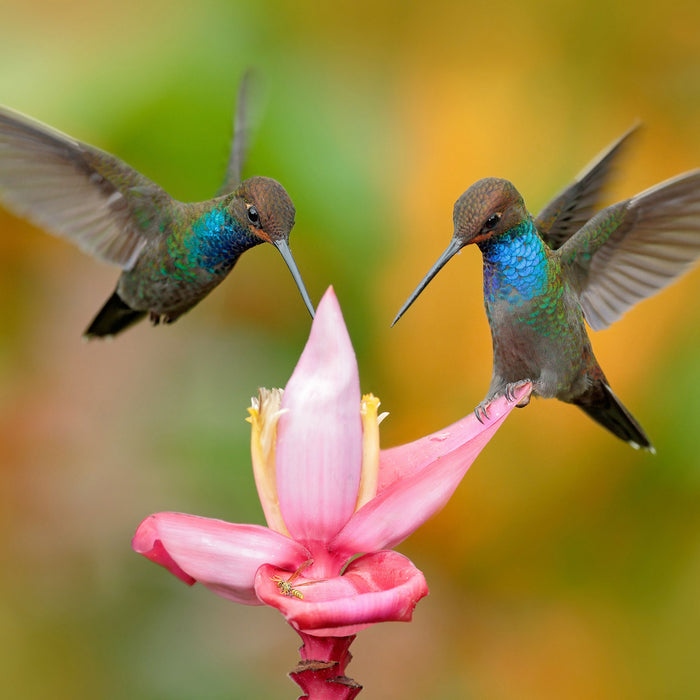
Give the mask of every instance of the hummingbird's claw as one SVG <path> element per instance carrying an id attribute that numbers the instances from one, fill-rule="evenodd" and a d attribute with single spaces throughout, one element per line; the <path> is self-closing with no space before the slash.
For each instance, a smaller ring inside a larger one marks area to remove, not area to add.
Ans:
<path id="1" fill-rule="evenodd" d="M 504 394 L 506 399 L 509 401 L 514 401 L 518 390 L 532 381 L 528 379 L 510 383 L 506 385 Z M 530 400 L 530 393 L 529 395 L 524 396 L 516 406 L 520 408 L 527 406 Z"/>
<path id="2" fill-rule="evenodd" d="M 474 410 L 474 414 L 477 420 L 482 424 L 489 419 L 488 407 L 491 401 L 482 401 Z"/>

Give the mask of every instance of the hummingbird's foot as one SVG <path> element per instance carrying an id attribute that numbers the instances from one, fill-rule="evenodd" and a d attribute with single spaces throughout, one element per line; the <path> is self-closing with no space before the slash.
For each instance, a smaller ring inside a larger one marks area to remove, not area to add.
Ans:
<path id="1" fill-rule="evenodd" d="M 504 394 L 507 400 L 511 401 L 515 400 L 516 396 L 518 390 L 532 381 L 530 380 L 521 380 L 521 381 L 509 383 L 506 385 Z M 526 407 L 530 401 L 530 393 L 529 395 L 524 396 L 517 405 L 518 408 Z"/>
<path id="2" fill-rule="evenodd" d="M 500 391 L 494 394 L 490 395 L 477 405 L 474 411 L 475 416 L 480 423 L 483 423 L 490 418 L 489 412 L 489 408 L 492 402 L 499 396 L 503 395 L 507 400 L 511 402 L 515 400 L 519 389 L 526 385 L 531 383 L 531 380 L 527 379 L 506 384 L 502 394 Z M 516 406 L 520 408 L 525 407 L 530 402 L 530 394 L 524 395 Z"/>
<path id="3" fill-rule="evenodd" d="M 149 313 L 149 319 L 154 326 L 158 326 L 161 322 L 165 324 L 170 324 L 174 322 L 177 317 L 173 317 L 166 314 L 160 314 L 151 310 Z"/>

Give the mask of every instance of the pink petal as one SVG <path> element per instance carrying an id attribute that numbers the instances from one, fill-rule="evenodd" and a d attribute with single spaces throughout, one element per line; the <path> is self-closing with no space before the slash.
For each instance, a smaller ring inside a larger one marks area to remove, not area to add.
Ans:
<path id="1" fill-rule="evenodd" d="M 338 302 L 330 287 L 319 304 L 308 341 L 294 372 L 284 391 L 281 407 L 287 411 L 281 415 L 278 425 L 276 451 L 277 487 L 282 516 L 292 537 L 303 542 L 323 542 L 333 537 L 352 516 L 358 492 L 362 455 L 362 432 L 360 412 L 360 389 L 356 359 Z"/>
<path id="2" fill-rule="evenodd" d="M 394 482 L 419 471 L 443 455 L 475 439 L 482 439 L 481 448 L 490 438 L 492 433 L 483 441 L 483 433 L 497 421 L 499 425 L 515 405 L 532 391 L 531 385 L 527 384 L 518 390 L 513 401 L 509 401 L 504 397 L 499 397 L 490 404 L 488 409 L 489 419 L 482 424 L 476 417 L 473 412 L 446 428 L 409 443 L 380 451 L 378 494 Z"/>
<path id="3" fill-rule="evenodd" d="M 321 580 L 302 588 L 299 584 L 307 582 L 302 576 L 298 578 L 295 588 L 303 594 L 303 599 L 283 595 L 271 577 L 279 576 L 285 580 L 289 579 L 290 574 L 270 566 L 261 567 L 256 577 L 255 586 L 259 598 L 267 604 L 278 608 L 293 627 L 299 631 L 318 636 L 349 636 L 374 623 L 386 621 L 410 621 L 416 603 L 429 592 L 423 574 L 403 555 L 390 551 L 381 551 L 359 557 L 349 564 L 343 575 L 326 580 Z"/>
<path id="4" fill-rule="evenodd" d="M 218 520 L 178 513 L 165 512 L 149 516 L 140 524 L 132 541 L 132 549 L 167 569 L 190 585 L 198 581 L 219 595 L 240 603 L 255 605 L 261 604 L 254 591 L 255 573 L 262 564 L 271 563 L 284 568 L 295 568 L 309 558 L 309 553 L 299 544 L 280 534 L 258 525 L 234 524 Z"/>
<path id="5" fill-rule="evenodd" d="M 377 496 L 358 511 L 329 546 L 336 551 L 354 552 L 393 548 L 444 506 L 479 453 L 495 433 L 524 394 L 519 394 L 512 402 L 500 397 L 489 408 L 490 419 L 482 425 L 472 414 L 443 430 L 409 444 L 382 452 L 381 459 L 380 490 Z M 524 393 L 531 389 L 527 386 Z"/>

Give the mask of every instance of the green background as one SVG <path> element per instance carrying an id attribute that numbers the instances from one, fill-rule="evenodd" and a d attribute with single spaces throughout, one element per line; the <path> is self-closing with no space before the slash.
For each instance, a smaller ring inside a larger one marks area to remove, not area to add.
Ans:
<path id="1" fill-rule="evenodd" d="M 449 2 L 409 3 L 223 2 L 26 2 L 0 6 L 0 102 L 116 154 L 183 200 L 207 199 L 217 188 L 225 168 L 235 94 L 242 71 L 255 65 L 267 85 L 246 173 L 267 175 L 281 180 L 298 208 L 291 246 L 314 302 L 333 283 L 358 355 L 363 391 L 375 392 L 391 415 L 381 428 L 386 447 L 439 429 L 468 413 L 484 396 L 491 373 L 490 337 L 482 306 L 480 256 L 470 247 L 452 261 L 393 330 L 389 321 L 450 239 L 452 203 L 470 183 L 487 175 L 512 179 L 534 212 L 637 118 L 645 124 L 612 195 L 621 198 L 700 164 L 700 6 L 695 2 Z M 141 518 L 160 510 L 177 510 L 242 522 L 263 522 L 251 475 L 245 408 L 259 386 L 284 386 L 307 337 L 310 321 L 285 266 L 270 245 L 245 254 L 230 278 L 193 312 L 171 327 L 138 326 L 112 343 L 82 343 L 81 332 L 114 287 L 117 273 L 0 209 L 0 679 L 6 697 L 151 700 L 296 697 L 296 687 L 284 676 L 297 662 L 298 639 L 274 609 L 238 607 L 197 586 L 191 589 L 130 551 L 130 539 Z M 349 672 L 373 698 L 692 698 L 700 696 L 698 630 L 700 626 L 700 360 L 699 269 L 643 305 L 592 341 L 613 388 L 648 431 L 659 455 L 640 454 L 610 436 L 573 407 L 541 399 L 514 413 L 474 466 L 447 507 L 400 547 L 426 575 L 431 590 L 409 625 L 382 624 L 359 634 Z"/>

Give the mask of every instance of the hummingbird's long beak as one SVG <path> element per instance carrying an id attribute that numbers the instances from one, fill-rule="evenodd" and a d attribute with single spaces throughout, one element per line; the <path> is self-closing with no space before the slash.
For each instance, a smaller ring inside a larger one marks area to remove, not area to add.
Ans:
<path id="1" fill-rule="evenodd" d="M 312 318 L 315 316 L 315 310 L 306 289 L 303 281 L 293 257 L 287 240 L 283 239 L 280 239 L 271 241 L 279 251 L 288 267 L 299 290 L 306 306 Z"/>
<path id="2" fill-rule="evenodd" d="M 411 305 L 429 283 L 442 268 L 464 245 L 464 241 L 455 237 L 454 236 L 449 245 L 423 279 L 402 307 L 391 324 L 392 328 L 399 319 Z"/>

